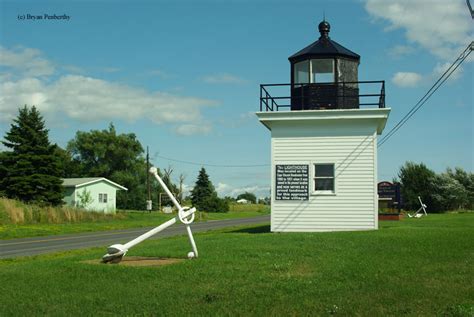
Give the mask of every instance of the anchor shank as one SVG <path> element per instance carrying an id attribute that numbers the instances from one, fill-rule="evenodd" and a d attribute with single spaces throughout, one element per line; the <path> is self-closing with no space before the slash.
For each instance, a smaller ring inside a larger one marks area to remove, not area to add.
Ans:
<path id="1" fill-rule="evenodd" d="M 150 172 L 153 174 L 167 194 L 172 201 L 175 206 L 178 210 L 182 209 L 181 205 L 178 202 L 175 198 L 174 196 L 163 181 L 158 175 L 156 170 L 153 170 L 153 172 L 150 168 Z"/>
<path id="2" fill-rule="evenodd" d="M 129 249 L 139 243 L 171 226 L 177 222 L 178 220 L 179 222 L 179 216 L 177 216 L 173 218 L 164 223 L 157 227 L 149 231 L 130 241 L 124 245 L 124 248 L 128 250 Z M 194 213 L 194 209 L 192 209 L 182 214 L 186 217 L 193 213 Z"/>

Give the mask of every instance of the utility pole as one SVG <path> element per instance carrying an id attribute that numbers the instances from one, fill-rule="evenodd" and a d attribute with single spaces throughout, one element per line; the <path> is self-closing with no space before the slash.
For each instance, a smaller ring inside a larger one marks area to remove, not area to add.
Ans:
<path id="1" fill-rule="evenodd" d="M 149 155 L 149 149 L 147 145 L 147 151 L 146 158 L 147 162 L 146 166 L 147 186 L 147 200 L 146 204 L 147 209 L 151 214 L 152 208 L 151 192 L 150 179 L 150 171 L 149 173 L 150 168 Z"/>
<path id="2" fill-rule="evenodd" d="M 179 177 L 179 193 L 178 198 L 180 203 L 183 203 L 183 186 L 185 178 L 185 176 L 184 174 L 180 174 Z"/>

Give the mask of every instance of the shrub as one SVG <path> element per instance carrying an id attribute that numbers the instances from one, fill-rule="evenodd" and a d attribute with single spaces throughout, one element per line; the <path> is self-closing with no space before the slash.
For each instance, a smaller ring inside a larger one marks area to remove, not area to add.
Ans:
<path id="1" fill-rule="evenodd" d="M 435 189 L 432 194 L 432 210 L 435 211 L 462 209 L 468 206 L 469 200 L 467 191 L 461 183 L 446 173 L 440 175 L 436 175 L 433 181 L 432 187 Z"/>
<path id="2" fill-rule="evenodd" d="M 209 212 L 228 212 L 229 210 L 229 206 L 228 202 L 224 199 L 220 199 L 217 195 L 211 195 L 213 196 L 206 197 L 203 201 L 201 205 L 201 209 L 206 211 Z"/>

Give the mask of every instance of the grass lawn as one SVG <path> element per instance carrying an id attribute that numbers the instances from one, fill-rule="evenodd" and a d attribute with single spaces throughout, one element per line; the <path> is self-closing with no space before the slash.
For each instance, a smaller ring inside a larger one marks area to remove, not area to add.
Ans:
<path id="1" fill-rule="evenodd" d="M 255 315 L 291 315 L 295 316 L 342 315 L 376 316 L 395 315 L 420 316 L 474 316 L 474 213 L 432 215 L 419 219 L 407 219 L 400 222 L 382 222 L 379 231 L 319 233 L 269 233 L 269 226 L 237 228 L 195 235 L 201 258 L 161 267 L 132 267 L 85 264 L 82 260 L 99 259 L 104 253 L 104 248 L 100 248 L 9 260 L 0 260 L 0 316 L 51 315 L 88 315 L 92 316 L 117 315 Z M 131 250 L 128 256 L 182 257 L 191 249 L 185 236 L 148 241 Z"/>
<path id="2" fill-rule="evenodd" d="M 122 212 L 123 217 L 112 219 L 100 219 L 93 221 L 89 221 L 73 223 L 66 223 L 52 224 L 44 223 L 22 224 L 12 224 L 0 221 L 0 239 L 6 239 L 28 237 L 53 235 L 69 233 L 88 232 L 130 228 L 149 227 L 156 226 L 169 219 L 177 215 L 176 213 L 171 215 L 155 212 L 150 213 L 133 211 Z M 239 207 L 235 210 L 225 213 L 196 213 L 196 221 L 203 221 L 253 217 L 270 213 L 269 206 L 261 205 L 246 205 L 246 208 Z M 0 212 L 0 217 L 6 215 Z"/>

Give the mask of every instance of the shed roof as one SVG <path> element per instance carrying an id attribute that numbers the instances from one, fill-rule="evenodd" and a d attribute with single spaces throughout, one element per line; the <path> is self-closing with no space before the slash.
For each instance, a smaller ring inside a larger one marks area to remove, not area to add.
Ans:
<path id="1" fill-rule="evenodd" d="M 63 178 L 63 184 L 61 184 L 65 187 L 72 187 L 76 188 L 104 181 L 117 188 L 123 190 L 128 190 L 128 189 L 118 184 L 103 177 L 92 177 L 88 178 Z"/>

